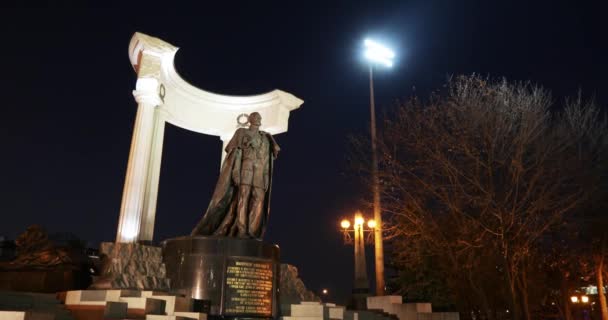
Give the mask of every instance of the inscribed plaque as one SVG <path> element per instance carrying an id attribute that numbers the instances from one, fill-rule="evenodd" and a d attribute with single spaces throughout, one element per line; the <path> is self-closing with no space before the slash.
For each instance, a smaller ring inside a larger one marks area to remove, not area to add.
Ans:
<path id="1" fill-rule="evenodd" d="M 230 258 L 227 261 L 227 267 L 225 275 L 224 292 L 224 315 L 244 315 L 264 317 L 272 317 L 274 275 L 272 262 L 268 261 L 250 260 Z"/>

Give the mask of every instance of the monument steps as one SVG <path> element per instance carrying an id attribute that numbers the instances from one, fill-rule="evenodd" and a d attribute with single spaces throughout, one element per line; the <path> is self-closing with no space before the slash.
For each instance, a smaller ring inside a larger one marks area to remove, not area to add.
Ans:
<path id="1" fill-rule="evenodd" d="M 9 312 L 13 311 L 22 313 L 10 315 L 15 319 L 34 319 L 36 318 L 43 319 L 47 318 L 57 320 L 75 320 L 71 312 L 67 310 L 58 297 L 54 294 L 32 293 L 27 292 L 5 291 L 0 291 L 0 319 L 9 319 Z M 3 311 L 6 311 L 6 315 L 3 315 Z"/>
<path id="2" fill-rule="evenodd" d="M 381 310 L 348 310 L 343 306 L 339 306 L 332 303 L 322 303 L 314 301 L 303 301 L 298 304 L 284 305 L 281 306 L 281 320 L 398 320 L 395 316 L 387 313 Z"/>
<path id="3" fill-rule="evenodd" d="M 377 314 L 382 316 L 383 317 L 394 320 L 399 320 L 398 316 L 388 313 L 381 309 L 370 309 L 366 310 Z"/>
<path id="4" fill-rule="evenodd" d="M 459 320 L 459 312 L 433 312 L 431 303 L 403 303 L 401 296 L 394 295 L 392 296 L 373 296 L 367 298 L 367 307 L 373 310 L 382 310 L 382 312 L 390 315 L 392 319 L 405 320 Z"/>
<path id="5" fill-rule="evenodd" d="M 203 312 L 206 306 L 202 301 L 188 298 L 178 295 L 172 295 L 162 291 L 120 290 L 80 290 L 76 291 L 69 291 L 59 295 L 65 302 L 66 308 L 71 311 L 75 320 L 133 319 L 166 320 L 207 320 L 207 314 Z"/>
<path id="6" fill-rule="evenodd" d="M 307 301 L 289 305 L 285 304 L 281 306 L 281 315 L 280 320 L 458 320 L 460 315 L 456 312 L 433 312 L 430 303 L 402 303 L 402 296 L 381 296 L 379 297 L 368 297 L 367 302 L 368 310 L 348 310 L 344 307 L 329 303 L 324 304 L 317 302 L 313 302 Z"/>

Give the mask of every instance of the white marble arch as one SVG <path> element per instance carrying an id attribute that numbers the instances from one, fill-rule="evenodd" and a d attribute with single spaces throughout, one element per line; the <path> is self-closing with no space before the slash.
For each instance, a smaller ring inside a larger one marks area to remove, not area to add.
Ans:
<path id="1" fill-rule="evenodd" d="M 178 48 L 160 39 L 140 33 L 134 33 L 129 46 L 129 58 L 137 74 L 137 82 L 133 94 L 138 105 L 121 206 L 116 242 L 128 242 L 151 241 L 153 236 L 165 122 L 199 133 L 217 136 L 226 144 L 238 126 L 236 118 L 243 113 L 248 114 L 256 110 L 262 115 L 263 121 L 262 129 L 273 134 L 287 132 L 290 112 L 300 107 L 302 100 L 284 91 L 276 90 L 263 94 L 250 96 L 233 96 L 221 95 L 205 91 L 193 86 L 181 78 L 175 69 L 174 58 Z M 223 152 L 218 150 L 218 161 Z"/>

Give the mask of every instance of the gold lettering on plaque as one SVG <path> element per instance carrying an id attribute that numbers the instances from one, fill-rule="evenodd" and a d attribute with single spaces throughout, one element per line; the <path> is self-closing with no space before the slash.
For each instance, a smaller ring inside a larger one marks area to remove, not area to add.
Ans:
<path id="1" fill-rule="evenodd" d="M 271 262 L 257 262 L 229 260 L 226 272 L 224 314 L 244 314 L 272 316 L 273 278 L 273 270 Z"/>

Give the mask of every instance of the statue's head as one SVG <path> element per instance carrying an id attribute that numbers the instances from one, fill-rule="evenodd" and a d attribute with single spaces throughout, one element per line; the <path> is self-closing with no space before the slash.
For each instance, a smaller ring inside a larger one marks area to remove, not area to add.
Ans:
<path id="1" fill-rule="evenodd" d="M 262 118 L 260 114 L 258 112 L 254 112 L 250 114 L 249 113 L 248 120 L 251 125 L 257 126 L 261 126 L 261 122 Z"/>

